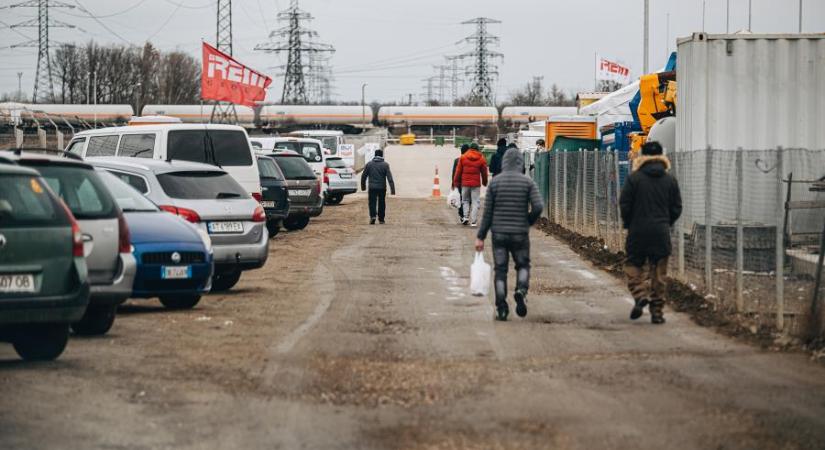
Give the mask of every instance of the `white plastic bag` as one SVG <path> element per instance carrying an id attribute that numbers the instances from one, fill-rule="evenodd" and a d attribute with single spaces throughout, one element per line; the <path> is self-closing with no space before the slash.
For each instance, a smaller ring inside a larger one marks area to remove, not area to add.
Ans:
<path id="1" fill-rule="evenodd" d="M 453 188 L 447 197 L 448 205 L 453 208 L 457 209 L 460 208 L 461 198 L 460 194 L 458 189 Z"/>
<path id="2" fill-rule="evenodd" d="M 491 266 L 485 262 L 484 257 L 482 252 L 477 252 L 473 263 L 471 266 L 471 274 L 470 283 L 471 295 L 485 297 L 488 295 L 489 291 L 491 276 Z"/>

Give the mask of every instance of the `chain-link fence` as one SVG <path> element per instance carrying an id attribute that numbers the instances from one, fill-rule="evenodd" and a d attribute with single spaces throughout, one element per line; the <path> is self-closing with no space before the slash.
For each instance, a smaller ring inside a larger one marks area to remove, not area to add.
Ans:
<path id="1" fill-rule="evenodd" d="M 720 311 L 743 314 L 759 323 L 802 336 L 813 328 L 822 330 L 825 292 L 817 279 L 818 263 L 825 216 L 825 183 L 815 183 L 825 176 L 825 152 L 801 149 L 737 150 L 706 150 L 671 154 L 672 172 L 679 182 L 683 201 L 683 214 L 672 230 L 673 251 L 670 275 L 704 294 Z M 581 150 L 541 154 L 536 163 L 535 178 L 545 198 L 548 219 L 580 234 L 600 238 L 611 251 L 624 251 L 624 233 L 620 219 L 619 198 L 622 184 L 629 173 L 629 165 L 622 153 Z M 814 295 L 818 285 L 818 302 Z"/>

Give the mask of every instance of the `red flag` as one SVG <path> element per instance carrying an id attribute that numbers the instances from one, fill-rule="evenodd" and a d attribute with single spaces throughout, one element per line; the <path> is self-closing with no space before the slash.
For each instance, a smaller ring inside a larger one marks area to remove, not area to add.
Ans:
<path id="1" fill-rule="evenodd" d="M 203 99 L 208 100 L 224 101 L 254 107 L 256 101 L 263 101 L 266 96 L 266 89 L 272 82 L 271 78 L 249 68 L 238 62 L 230 56 L 220 51 L 204 42 L 202 48 L 202 66 L 201 95 Z"/>

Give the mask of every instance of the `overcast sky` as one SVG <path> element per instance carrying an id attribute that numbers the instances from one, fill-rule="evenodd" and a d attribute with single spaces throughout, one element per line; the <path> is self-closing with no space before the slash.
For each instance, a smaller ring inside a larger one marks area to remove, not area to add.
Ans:
<path id="1" fill-rule="evenodd" d="M 444 56 L 468 52 L 468 45 L 456 43 L 474 32 L 474 27 L 459 23 L 481 15 L 502 21 L 489 29 L 502 40 L 498 49 L 504 56 L 496 88 L 499 101 L 534 76 L 543 76 L 546 84 L 555 83 L 569 91 L 593 89 L 594 53 L 626 62 L 635 77 L 642 72 L 643 0 L 300 0 L 300 6 L 316 18 L 309 26 L 318 32 L 320 41 L 334 45 L 335 101 L 360 100 L 361 83 L 367 82 L 367 100 L 398 101 L 410 94 L 420 99 L 426 78 L 436 74 L 432 66 L 444 63 Z M 52 29 L 51 38 L 58 42 L 84 42 L 92 39 L 104 43 L 127 43 L 139 45 L 148 40 L 163 50 L 180 49 L 199 57 L 200 40 L 215 40 L 215 0 L 63 0 L 67 4 L 82 5 L 99 19 L 95 21 L 79 9 L 49 9 L 53 19 L 74 24 L 81 29 Z M 286 58 L 254 51 L 255 44 L 268 41 L 268 32 L 280 25 L 275 21 L 276 12 L 288 6 L 288 0 L 234 0 L 234 54 L 240 61 L 274 76 Z M 676 39 L 702 29 L 702 0 L 651 0 L 651 68 L 662 67 L 670 51 L 676 50 Z M 6 46 L 36 35 L 36 29 L 9 29 L 7 25 L 37 17 L 34 8 L 0 9 L 0 55 L 5 63 L 0 68 L 0 93 L 17 90 L 17 72 L 23 72 L 23 91 L 30 95 L 36 63 L 36 48 L 10 49 Z M 756 33 L 797 32 L 799 0 L 753 0 L 752 31 Z M 803 32 L 825 32 L 825 0 L 803 0 Z M 725 0 L 706 0 L 705 29 L 711 33 L 725 32 Z M 730 31 L 748 28 L 748 0 L 731 0 Z M 282 78 L 276 77 L 267 100 L 279 100 L 282 87 Z M 2 6 L 24 0 L 0 0 Z"/>

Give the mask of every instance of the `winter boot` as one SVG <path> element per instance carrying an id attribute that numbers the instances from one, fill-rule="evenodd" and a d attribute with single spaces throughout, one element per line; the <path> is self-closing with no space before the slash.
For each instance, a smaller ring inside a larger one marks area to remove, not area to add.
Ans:
<path id="1" fill-rule="evenodd" d="M 666 322 L 663 314 L 664 300 L 654 300 L 650 302 L 651 323 L 656 324 L 663 324 Z"/>
<path id="2" fill-rule="evenodd" d="M 374 225 L 376 223 L 376 219 L 375 218 L 371 218 L 369 223 L 371 224 L 369 225 Z"/>
<path id="3" fill-rule="evenodd" d="M 635 320 L 639 319 L 643 314 L 643 310 L 650 302 L 646 299 L 637 299 L 633 308 L 630 314 L 630 319 Z M 651 309 L 652 311 L 652 306 Z"/>
<path id="4" fill-rule="evenodd" d="M 523 318 L 527 315 L 526 298 L 526 293 L 522 290 L 518 289 L 514 294 L 514 298 L 516 303 L 516 312 L 518 316 Z"/>

